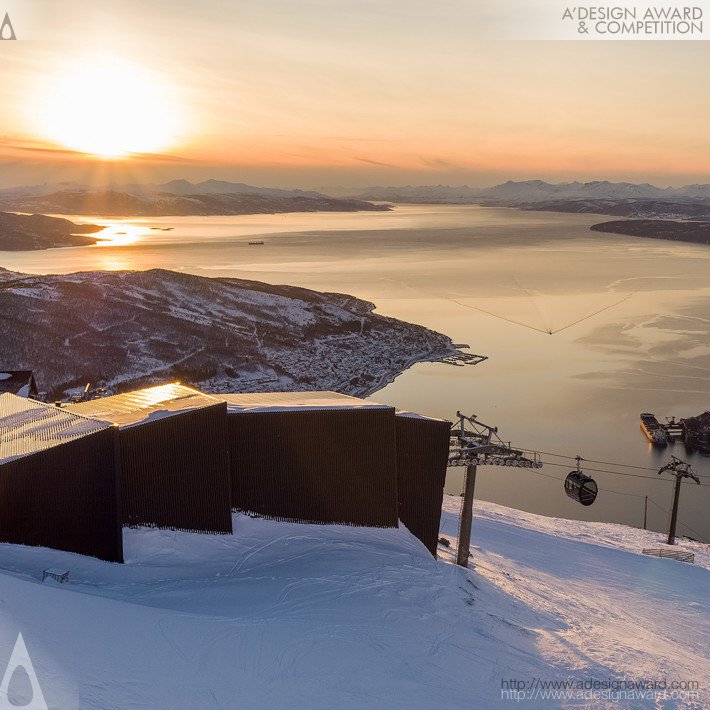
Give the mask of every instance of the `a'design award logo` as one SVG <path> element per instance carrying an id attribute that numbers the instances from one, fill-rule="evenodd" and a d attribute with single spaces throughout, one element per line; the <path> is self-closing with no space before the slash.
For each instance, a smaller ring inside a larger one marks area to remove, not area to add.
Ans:
<path id="1" fill-rule="evenodd" d="M 0 40 L 18 40 L 8 13 L 6 11 L 4 18 L 0 27 Z"/>
<path id="2" fill-rule="evenodd" d="M 7 667 L 0 683 L 0 710 L 16 710 L 21 707 L 27 710 L 49 710 L 38 681 L 36 673 L 21 633 L 19 633 Z"/>

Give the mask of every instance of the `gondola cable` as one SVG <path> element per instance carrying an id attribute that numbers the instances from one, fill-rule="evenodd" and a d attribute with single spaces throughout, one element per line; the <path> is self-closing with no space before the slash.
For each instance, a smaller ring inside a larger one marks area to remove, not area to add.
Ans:
<path id="1" fill-rule="evenodd" d="M 615 462 L 592 460 L 583 458 L 584 463 L 591 463 L 622 468 L 627 468 L 657 472 L 657 469 L 648 467 L 634 465 Z M 614 471 L 606 469 L 588 469 L 597 472 L 633 477 L 644 478 L 650 480 L 660 480 L 653 476 L 646 476 L 623 471 Z M 536 453 L 545 456 L 567 459 L 574 461 L 577 457 L 525 448 L 520 447 L 520 450 L 528 453 Z M 567 464 L 556 463 L 552 462 L 546 462 L 546 465 L 553 465 L 565 467 Z M 710 478 L 710 475 L 703 474 L 699 474 L 699 478 Z"/>
<path id="2" fill-rule="evenodd" d="M 649 496 L 645 495 L 630 493 L 604 488 L 600 488 L 599 491 L 603 493 L 610 493 L 614 494 L 640 498 L 645 498 L 663 512 L 670 515 L 670 511 L 656 502 L 654 499 Z M 561 483 L 564 480 L 555 476 L 550 475 L 534 469 L 530 469 L 533 473 L 550 478 Z M 697 536 L 700 540 L 704 536 L 696 530 L 679 520 L 679 524 Z"/>

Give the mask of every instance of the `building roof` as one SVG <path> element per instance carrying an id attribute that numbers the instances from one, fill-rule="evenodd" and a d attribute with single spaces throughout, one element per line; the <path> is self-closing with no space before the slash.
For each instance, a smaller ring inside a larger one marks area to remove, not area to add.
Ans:
<path id="1" fill-rule="evenodd" d="M 324 410 L 363 409 L 393 409 L 388 406 L 338 393 L 326 391 L 306 391 L 304 392 L 278 392 L 258 393 L 226 394 L 214 395 L 227 402 L 228 413 L 255 412 L 313 411 Z"/>
<path id="2" fill-rule="evenodd" d="M 29 370 L 18 371 L 14 370 L 10 371 L 0 371 L 0 393 L 10 393 L 24 397 L 36 394 L 36 387 L 33 375 L 33 371 Z"/>
<path id="3" fill-rule="evenodd" d="M 108 423 L 73 414 L 57 407 L 27 399 L 10 393 L 0 394 L 0 464 L 54 447 L 110 427 Z"/>
<path id="4" fill-rule="evenodd" d="M 186 412 L 220 404 L 221 400 L 175 382 L 88 401 L 63 405 L 62 409 L 115 424 L 123 428 L 147 423 Z"/>
<path id="5" fill-rule="evenodd" d="M 396 416 L 401 417 L 416 419 L 420 419 L 428 421 L 440 422 L 445 423 L 451 426 L 452 422 L 442 419 L 425 415 L 419 413 L 406 410 L 396 410 Z"/>

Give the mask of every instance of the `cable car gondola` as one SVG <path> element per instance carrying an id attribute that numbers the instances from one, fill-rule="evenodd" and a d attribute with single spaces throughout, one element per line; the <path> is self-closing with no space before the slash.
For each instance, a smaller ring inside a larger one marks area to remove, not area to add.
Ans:
<path id="1" fill-rule="evenodd" d="M 580 468 L 580 462 L 581 458 L 577 456 L 577 469 L 570 472 L 567 477 L 564 484 L 566 495 L 576 501 L 585 506 L 590 506 L 595 502 L 598 491 L 598 487 L 595 481 L 589 476 L 583 473 Z"/>

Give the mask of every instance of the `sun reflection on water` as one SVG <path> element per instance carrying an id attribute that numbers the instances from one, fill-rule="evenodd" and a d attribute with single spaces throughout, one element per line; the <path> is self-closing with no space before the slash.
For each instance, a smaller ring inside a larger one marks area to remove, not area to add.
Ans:
<path id="1" fill-rule="evenodd" d="M 131 245 L 137 243 L 145 234 L 147 228 L 137 225 L 132 225 L 118 222 L 106 224 L 102 231 L 93 235 L 98 239 L 97 246 L 104 247 L 118 247 Z"/>

